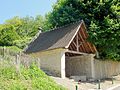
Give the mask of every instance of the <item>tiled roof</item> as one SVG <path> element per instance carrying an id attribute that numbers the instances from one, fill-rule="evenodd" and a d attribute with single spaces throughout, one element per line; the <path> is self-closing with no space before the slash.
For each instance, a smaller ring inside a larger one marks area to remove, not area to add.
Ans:
<path id="1" fill-rule="evenodd" d="M 80 22 L 72 23 L 63 27 L 57 28 L 51 31 L 40 33 L 38 37 L 32 42 L 29 44 L 25 51 L 25 53 L 32 53 L 41 51 L 46 50 L 58 48 L 64 48 L 68 45 L 75 33 L 82 22 L 81 20 Z"/>

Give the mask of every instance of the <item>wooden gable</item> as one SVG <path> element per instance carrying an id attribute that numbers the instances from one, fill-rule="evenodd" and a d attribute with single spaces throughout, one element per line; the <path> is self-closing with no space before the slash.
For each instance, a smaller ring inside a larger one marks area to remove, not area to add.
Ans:
<path id="1" fill-rule="evenodd" d="M 75 55 L 87 53 L 90 54 L 90 53 L 95 54 L 97 52 L 96 47 L 91 43 L 87 41 L 89 40 L 87 40 L 89 37 L 84 23 L 85 22 L 81 23 L 81 25 L 78 29 L 78 31 L 72 41 L 71 41 L 69 46 L 68 49 L 69 50 L 68 53 L 65 54 L 68 56 L 75 56 Z"/>

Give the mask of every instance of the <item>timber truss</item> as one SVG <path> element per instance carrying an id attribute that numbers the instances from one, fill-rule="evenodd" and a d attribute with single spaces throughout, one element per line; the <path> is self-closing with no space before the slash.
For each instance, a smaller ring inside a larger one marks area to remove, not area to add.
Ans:
<path id="1" fill-rule="evenodd" d="M 66 56 L 73 56 L 87 54 L 92 53 L 96 53 L 96 51 L 97 51 L 95 46 L 89 42 L 87 41 L 88 37 L 87 31 L 86 30 L 84 26 L 85 25 L 81 25 L 81 28 L 80 26 L 79 30 L 72 41 L 71 42 L 71 43 L 68 48 L 68 51 L 66 52 Z"/>

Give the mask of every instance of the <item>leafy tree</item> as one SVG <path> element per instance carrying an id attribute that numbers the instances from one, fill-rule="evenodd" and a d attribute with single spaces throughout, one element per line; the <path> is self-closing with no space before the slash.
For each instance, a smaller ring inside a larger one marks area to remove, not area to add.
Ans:
<path id="1" fill-rule="evenodd" d="M 10 25 L 3 25 L 3 27 L 0 31 L 0 46 L 9 46 L 13 45 L 13 42 L 18 39 L 20 39 L 19 35 L 15 32 L 15 30 L 14 26 Z"/>
<path id="2" fill-rule="evenodd" d="M 48 14 L 47 13 L 46 19 L 47 17 L 46 23 L 48 23 L 47 28 L 52 28 L 61 26 L 79 20 L 83 19 L 85 22 L 89 32 L 90 36 L 90 41 L 95 44 L 99 53 L 101 58 L 107 58 L 116 60 L 120 60 L 120 11 L 120 2 L 117 0 L 58 0 L 56 4 L 53 7 L 53 11 Z"/>
<path id="3" fill-rule="evenodd" d="M 22 39 L 20 40 L 16 40 L 14 43 L 17 47 L 22 48 L 23 48 L 31 41 L 32 37 L 33 37 L 37 34 L 39 30 L 38 29 L 39 27 L 43 28 L 44 20 L 42 16 L 39 15 L 35 17 L 35 18 L 27 16 L 28 17 L 21 18 L 22 22 L 22 25 L 19 26 L 17 31 L 19 35 L 20 35 Z"/>
<path id="4" fill-rule="evenodd" d="M 14 45 L 20 48 L 24 48 L 26 45 L 27 44 L 29 43 L 33 36 L 35 36 L 38 31 L 38 27 L 43 27 L 44 21 L 43 17 L 39 15 L 40 16 L 36 16 L 35 18 L 27 16 L 22 18 L 21 18 L 17 16 L 16 16 L 11 19 L 5 21 L 5 23 L 0 25 L 0 46 L 9 46 Z"/>

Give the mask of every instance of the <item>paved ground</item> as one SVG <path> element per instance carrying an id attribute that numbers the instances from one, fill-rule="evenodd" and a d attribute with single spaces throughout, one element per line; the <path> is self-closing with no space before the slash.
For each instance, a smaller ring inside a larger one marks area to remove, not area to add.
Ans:
<path id="1" fill-rule="evenodd" d="M 114 89 L 112 90 L 120 90 L 120 86 Z"/>
<path id="2" fill-rule="evenodd" d="M 69 89 L 67 90 L 76 90 L 76 84 L 78 86 L 78 90 L 98 90 L 98 83 L 96 82 L 83 82 L 79 84 L 72 79 L 67 79 L 69 78 L 62 79 L 57 77 L 53 77 L 51 76 L 57 83 L 67 88 Z M 120 84 L 120 75 L 115 77 L 114 83 L 113 85 L 111 80 L 105 80 L 101 82 L 100 87 L 101 85 L 101 90 L 107 90 L 107 89 L 115 86 L 119 84 Z M 115 90 L 120 90 L 120 86 L 119 88 L 112 89 Z"/>
<path id="3" fill-rule="evenodd" d="M 67 88 L 69 89 L 67 90 L 75 90 L 76 83 L 74 82 L 72 81 L 74 80 L 69 80 L 68 78 L 62 79 L 58 77 L 52 77 L 55 81 L 56 82 L 61 85 Z"/>

